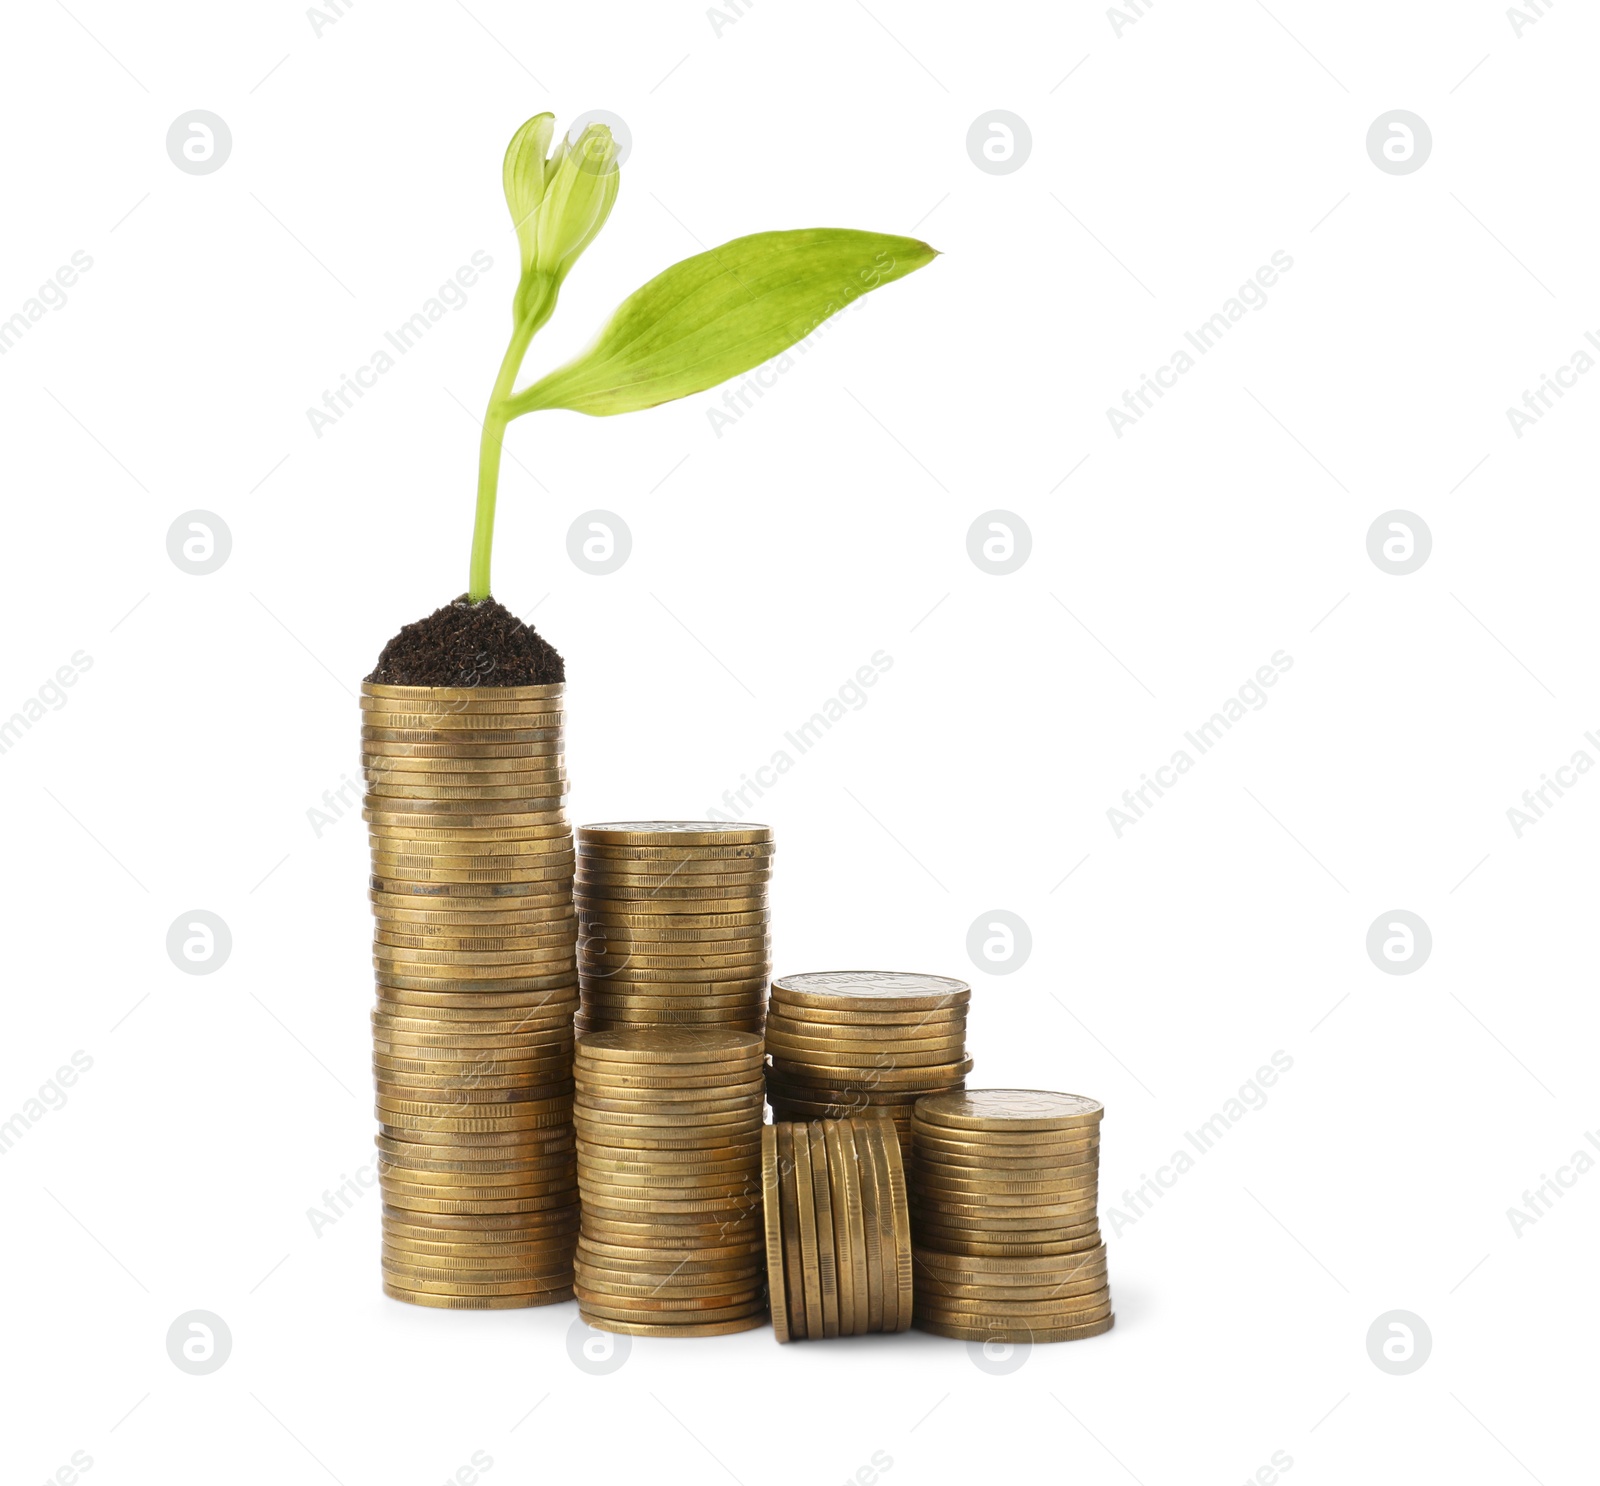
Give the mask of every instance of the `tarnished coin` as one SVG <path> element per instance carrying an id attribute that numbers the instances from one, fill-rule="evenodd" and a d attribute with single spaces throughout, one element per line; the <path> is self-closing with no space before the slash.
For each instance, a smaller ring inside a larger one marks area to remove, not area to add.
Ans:
<path id="1" fill-rule="evenodd" d="M 930 1096 L 918 1103 L 918 1117 L 930 1122 L 963 1130 L 1003 1133 L 1022 1131 L 1059 1131 L 1098 1125 L 1104 1113 L 1103 1105 L 1097 1100 L 1084 1096 L 1046 1091 L 1010 1089 L 969 1090 Z"/>
<path id="2" fill-rule="evenodd" d="M 776 1126 L 766 1125 L 762 1132 L 762 1181 L 769 1310 L 776 1338 L 782 1344 L 790 1339 L 783 1269 L 783 1255 L 779 1188 Z"/>
<path id="3" fill-rule="evenodd" d="M 579 838 L 587 844 L 644 846 L 659 845 L 725 845 L 765 843 L 772 839 L 771 826 L 734 822 L 704 821 L 634 821 L 596 823 L 579 827 Z"/>
<path id="4" fill-rule="evenodd" d="M 963 981 L 918 972 L 856 971 L 814 972 L 780 977 L 773 982 L 773 1000 L 802 1006 L 831 1007 L 860 1004 L 880 1010 L 896 1009 L 903 1010 L 927 1009 L 965 1004 L 970 998 L 970 987 Z"/>

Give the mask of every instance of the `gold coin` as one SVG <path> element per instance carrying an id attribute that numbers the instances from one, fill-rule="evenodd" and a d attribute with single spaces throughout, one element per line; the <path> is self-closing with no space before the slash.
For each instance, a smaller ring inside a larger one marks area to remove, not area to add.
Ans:
<path id="1" fill-rule="evenodd" d="M 485 1215 L 527 1214 L 553 1207 L 577 1207 L 577 1192 L 555 1198 L 535 1197 L 499 1201 L 428 1199 L 386 1192 L 385 1196 L 393 1207 L 438 1213 L 464 1215 Z"/>
<path id="2" fill-rule="evenodd" d="M 963 1078 L 974 1064 L 970 1056 L 958 1063 L 900 1068 L 891 1065 L 858 1070 L 860 1077 L 845 1077 L 847 1071 L 834 1067 L 821 1068 L 774 1056 L 771 1064 L 773 1072 L 780 1082 L 804 1081 L 809 1073 L 824 1075 L 833 1091 L 848 1091 L 858 1088 L 887 1092 L 913 1092 L 930 1084 L 941 1087 Z"/>
<path id="3" fill-rule="evenodd" d="M 511 1287 L 503 1293 L 534 1294 L 571 1285 L 571 1268 L 536 1277 L 514 1266 L 479 1270 L 444 1269 L 405 1262 L 385 1251 L 380 1265 L 384 1275 L 400 1285 L 416 1284 L 435 1287 L 501 1285 Z M 457 1293 L 452 1288 L 443 1293 Z"/>
<path id="4" fill-rule="evenodd" d="M 462 1024 L 461 1030 L 470 1030 L 473 1024 L 505 1022 L 551 1036 L 570 1034 L 571 1019 L 576 1008 L 576 997 L 554 1007 L 529 998 L 522 1000 L 484 996 L 481 1005 L 453 1005 L 445 1003 L 394 999 L 402 994 L 414 997 L 420 993 L 395 992 L 379 986 L 375 1010 L 390 1017 L 431 1022 L 444 1030 L 444 1024 Z M 459 996 L 458 1001 L 473 999 Z"/>
<path id="5" fill-rule="evenodd" d="M 792 1130 L 793 1154 L 799 1227 L 802 1285 L 801 1292 L 806 1314 L 806 1336 L 820 1339 L 826 1334 L 822 1302 L 820 1262 L 808 1126 L 798 1123 Z"/>
<path id="6" fill-rule="evenodd" d="M 623 908 L 630 919 L 644 919 L 654 915 L 657 922 L 683 928 L 682 919 L 689 917 L 711 917 L 755 914 L 764 920 L 768 915 L 768 901 L 766 895 L 698 899 L 686 902 L 655 895 L 619 900 L 600 898 L 581 890 L 581 883 L 575 887 L 574 900 L 583 922 L 590 922 L 597 913 Z M 684 907 L 696 910 L 693 915 L 680 912 Z M 707 913 L 701 909 L 716 911 Z"/>
<path id="7" fill-rule="evenodd" d="M 1108 1315 L 1102 1319 L 1082 1326 L 1032 1328 L 1024 1322 L 1014 1320 L 1006 1324 L 982 1325 L 968 1325 L 917 1318 L 918 1329 L 944 1337 L 983 1344 L 992 1343 L 1045 1343 L 1076 1340 L 1103 1334 L 1113 1328 L 1114 1316 Z"/>
<path id="8" fill-rule="evenodd" d="M 889 1010 L 918 1010 L 948 1007 L 969 1002 L 971 991 L 967 983 L 947 977 L 917 973 L 870 971 L 812 972 L 781 977 L 773 982 L 774 1001 L 806 1006 L 839 1008 L 858 1005 L 866 1009 Z"/>
<path id="9" fill-rule="evenodd" d="M 731 846 L 769 843 L 773 838 L 770 826 L 746 823 L 711 821 L 643 821 L 597 823 L 579 827 L 581 839 L 587 844 L 621 846 Z"/>
<path id="10" fill-rule="evenodd" d="M 587 981 L 603 992 L 613 987 L 634 994 L 653 995 L 658 987 L 663 993 L 675 986 L 692 987 L 695 995 L 760 997 L 766 979 L 761 964 L 745 967 L 714 967 L 682 970 L 625 966 L 599 967 L 591 960 L 578 956 L 578 961 Z"/>
<path id="11" fill-rule="evenodd" d="M 890 1333 L 900 1329 L 899 1306 L 900 1296 L 897 1222 L 895 1215 L 895 1196 L 888 1165 L 888 1144 L 883 1138 L 883 1128 L 880 1122 L 863 1123 L 858 1133 L 858 1139 L 865 1147 L 866 1161 L 871 1170 L 875 1188 L 882 1291 L 882 1317 L 879 1329 Z"/>
<path id="12" fill-rule="evenodd" d="M 1103 1241 L 1096 1224 L 1082 1231 L 1055 1230 L 1050 1237 L 1030 1237 L 1026 1234 L 1010 1235 L 991 1233 L 976 1235 L 970 1232 L 947 1230 L 920 1219 L 914 1219 L 916 1233 L 920 1242 L 951 1253 L 985 1257 L 1062 1256 L 1093 1249 Z"/>
<path id="13" fill-rule="evenodd" d="M 646 871 L 668 871 L 681 865 L 687 870 L 723 870 L 716 863 L 747 864 L 770 864 L 776 848 L 771 842 L 746 845 L 685 847 L 673 846 L 608 846 L 584 839 L 583 844 L 586 858 L 601 863 L 634 866 Z"/>
<path id="14" fill-rule="evenodd" d="M 1000 1179 L 1028 1180 L 1041 1179 L 1054 1171 L 1069 1175 L 1097 1167 L 1099 1160 L 1098 1142 L 1057 1155 L 1043 1157 L 994 1157 L 987 1154 L 961 1154 L 931 1147 L 919 1134 L 916 1147 L 916 1161 L 935 1172 L 954 1177 L 968 1177 L 984 1172 Z"/>
<path id="15" fill-rule="evenodd" d="M 726 903 L 737 903 L 741 910 L 760 906 L 767 901 L 766 884 L 716 887 L 699 890 L 672 887 L 632 888 L 603 885 L 585 876 L 580 868 L 574 879 L 574 899 L 587 910 L 600 905 L 626 904 L 630 912 L 652 912 L 675 913 L 683 903 L 719 907 Z M 640 904 L 652 905 L 641 909 Z"/>
<path id="16" fill-rule="evenodd" d="M 466 708 L 437 704 L 416 704 L 388 699 L 364 698 L 360 710 L 363 733 L 370 729 L 391 730 L 451 730 L 458 732 L 528 731 L 540 729 L 560 735 L 566 715 L 561 707 L 537 707 L 485 709 L 477 707 Z"/>
<path id="17" fill-rule="evenodd" d="M 597 948 L 591 937 L 577 939 L 577 950 L 580 963 L 593 970 L 604 972 L 636 970 L 660 972 L 659 980 L 675 976 L 710 980 L 764 978 L 764 968 L 769 962 L 769 948 L 764 944 L 751 949 L 720 953 L 666 955 L 632 947 L 614 948 Z M 749 974 L 728 973 L 747 970 Z"/>
<path id="18" fill-rule="evenodd" d="M 863 1334 L 867 1328 L 867 1293 L 865 1263 L 865 1243 L 854 1137 L 849 1122 L 829 1121 L 821 1124 L 827 1150 L 835 1233 L 836 1268 L 839 1290 L 840 1330 L 843 1335 Z"/>
<path id="19" fill-rule="evenodd" d="M 386 1232 L 395 1227 L 405 1236 L 448 1241 L 485 1242 L 491 1234 L 505 1233 L 513 1242 L 534 1235 L 554 1241 L 560 1234 L 575 1232 L 579 1216 L 576 1209 L 532 1214 L 484 1214 L 476 1215 L 434 1214 L 393 1208 L 384 1203 L 381 1212 Z"/>
<path id="20" fill-rule="evenodd" d="M 601 898 L 672 895 L 683 900 L 699 897 L 725 896 L 731 891 L 740 897 L 765 891 L 770 883 L 770 873 L 637 874 L 615 874 L 596 871 L 592 863 L 580 858 L 577 865 L 577 881 L 584 886 L 589 896 Z"/>
<path id="21" fill-rule="evenodd" d="M 950 1028 L 966 1026 L 968 1008 L 964 1004 L 949 1008 L 917 1011 L 880 1011 L 867 1006 L 821 1007 L 804 1006 L 776 998 L 771 1011 L 774 1016 L 811 1035 L 818 1035 L 832 1027 L 908 1029 L 914 1031 L 919 1028 Z"/>
<path id="22" fill-rule="evenodd" d="M 395 1143 L 389 1142 L 381 1151 L 380 1161 L 383 1168 L 400 1172 L 405 1180 L 436 1185 L 451 1179 L 484 1185 L 521 1180 L 541 1180 L 562 1172 L 576 1172 L 576 1153 L 570 1149 L 517 1161 L 474 1162 L 457 1160 L 430 1161 L 396 1153 Z"/>
<path id="23" fill-rule="evenodd" d="M 547 949 L 571 943 L 571 934 L 563 932 L 494 937 L 482 936 L 469 937 L 438 935 L 411 935 L 380 931 L 375 936 L 375 942 L 395 949 L 430 949 L 455 953 L 504 953 L 520 950 Z"/>
<path id="24" fill-rule="evenodd" d="M 563 931 L 577 921 L 570 904 L 541 902 L 522 906 L 491 902 L 482 907 L 398 907 L 375 905 L 375 918 L 381 932 L 413 935 L 420 937 L 518 936 Z"/>
<path id="25" fill-rule="evenodd" d="M 664 1089 L 619 1089 L 609 1083 L 598 1083 L 586 1074 L 586 1097 L 608 1107 L 614 1104 L 620 1109 L 641 1110 L 695 1109 L 708 1099 L 717 1102 L 739 1099 L 748 1107 L 760 1106 L 762 1094 L 759 1077 L 741 1076 L 736 1083 L 720 1083 L 714 1088 L 695 1087 Z"/>
<path id="26" fill-rule="evenodd" d="M 418 1099 L 439 1103 L 452 1102 L 458 1107 L 482 1108 L 506 1105 L 515 1108 L 540 1105 L 550 1099 L 572 1099 L 571 1081 L 551 1082 L 534 1089 L 520 1083 L 510 1082 L 502 1086 L 485 1087 L 460 1080 L 455 1081 L 411 1079 L 384 1071 L 374 1074 L 379 1100 Z"/>
<path id="27" fill-rule="evenodd" d="M 484 1296 L 531 1295 L 561 1288 L 558 1281 L 549 1284 L 525 1276 L 498 1282 L 486 1282 L 451 1279 L 420 1279 L 407 1276 L 393 1281 L 409 1292 L 448 1296 Z"/>
<path id="28" fill-rule="evenodd" d="M 761 1160 L 766 1263 L 770 1316 L 776 1339 L 785 1344 L 791 1339 L 788 1323 L 788 1303 L 784 1285 L 783 1262 L 783 1246 L 777 1156 L 777 1131 L 774 1125 L 765 1125 L 762 1131 Z"/>
<path id="29" fill-rule="evenodd" d="M 914 1051 L 922 1046 L 933 1043 L 959 1043 L 965 1036 L 965 1025 L 948 1023 L 909 1027 L 860 1026 L 853 1024 L 796 1022 L 774 1011 L 768 1020 L 772 1033 L 801 1044 L 813 1044 L 825 1050 L 829 1047 L 858 1045 L 867 1050 L 886 1048 Z"/>
<path id="30" fill-rule="evenodd" d="M 429 1250 L 445 1246 L 408 1246 L 385 1237 L 381 1252 L 384 1267 L 401 1272 L 414 1269 L 422 1277 L 446 1278 L 453 1274 L 461 1277 L 514 1278 L 520 1275 L 531 1278 L 557 1279 L 569 1284 L 573 1268 L 572 1246 L 553 1255 L 512 1253 L 506 1250 L 517 1246 L 508 1246 L 493 1253 L 465 1256 L 449 1252 L 437 1253 Z"/>
<path id="31" fill-rule="evenodd" d="M 793 1124 L 783 1123 L 774 1126 L 776 1134 L 778 1192 L 784 1275 L 783 1297 L 786 1305 L 786 1322 L 791 1339 L 805 1339 L 808 1335 L 798 1209 L 798 1186 L 795 1169 Z"/>
<path id="32" fill-rule="evenodd" d="M 1084 1096 L 1037 1090 L 987 1089 L 931 1096 L 919 1105 L 919 1117 L 927 1122 L 971 1131 L 997 1132 L 1015 1139 L 1015 1132 L 1074 1130 L 1099 1123 L 1104 1113 L 1101 1102 Z"/>
<path id="33" fill-rule="evenodd" d="M 770 917 L 763 906 L 748 911 L 675 913 L 666 915 L 651 913 L 642 914 L 610 908 L 580 908 L 580 921 L 588 928 L 615 933 L 632 930 L 647 935 L 694 940 L 717 931 L 732 933 L 751 930 L 766 932 Z"/>
<path id="34" fill-rule="evenodd" d="M 442 742 L 406 741 L 402 738 L 382 740 L 363 734 L 361 741 L 361 758 L 363 765 L 393 757 L 427 760 L 495 760 L 536 758 L 541 762 L 525 767 L 550 767 L 561 763 L 562 754 L 559 748 L 553 751 L 547 744 L 509 741 L 488 743 L 462 741 Z M 417 730 L 386 730 L 400 732 L 407 737 L 417 737 Z"/>
<path id="35" fill-rule="evenodd" d="M 458 728 L 438 725 L 449 720 L 420 719 L 426 725 L 414 727 L 390 727 L 364 723 L 361 729 L 361 744 L 364 752 L 396 745 L 439 748 L 465 748 L 481 754 L 487 749 L 516 748 L 523 755 L 562 756 L 564 743 L 559 730 L 527 728 L 474 726 Z M 469 719 L 478 723 L 484 719 Z"/>
<path id="36" fill-rule="evenodd" d="M 760 1292 L 760 1275 L 742 1277 L 715 1277 L 707 1282 L 695 1283 L 681 1280 L 665 1284 L 646 1280 L 642 1283 L 629 1283 L 579 1265 L 575 1268 L 574 1289 L 581 1303 L 591 1301 L 612 1302 L 625 1309 L 636 1305 L 650 1310 L 676 1313 L 702 1309 L 717 1309 L 747 1302 Z"/>
<path id="37" fill-rule="evenodd" d="M 700 1337 L 724 1335 L 755 1329 L 765 1324 L 766 1314 L 764 1307 L 752 1311 L 745 1317 L 713 1323 L 698 1323 L 681 1325 L 623 1321 L 584 1315 L 595 1328 L 621 1334 L 668 1337 Z"/>
<path id="38" fill-rule="evenodd" d="M 796 1133 L 797 1141 L 803 1131 L 810 1146 L 813 1203 L 817 1229 L 818 1251 L 818 1268 L 821 1292 L 824 1337 L 839 1335 L 841 1322 L 837 1265 L 838 1259 L 835 1235 L 831 1177 L 828 1167 L 828 1148 L 819 1123 L 800 1126 Z"/>
<path id="39" fill-rule="evenodd" d="M 731 1145 L 740 1147 L 748 1137 L 752 1141 L 759 1137 L 759 1124 L 747 1131 L 720 1129 L 708 1132 L 681 1129 L 676 1131 L 661 1127 L 634 1129 L 618 1126 L 596 1126 L 589 1124 L 575 1134 L 590 1147 L 605 1147 L 621 1152 L 634 1151 L 658 1154 L 699 1152 Z"/>
<path id="40" fill-rule="evenodd" d="M 430 782 L 425 784 L 368 777 L 367 800 L 373 802 L 394 799 L 445 802 L 514 800 L 520 802 L 524 813 L 545 812 L 562 809 L 567 791 L 562 786 L 528 786 L 518 783 L 451 784 Z"/>
<path id="41" fill-rule="evenodd" d="M 1070 1303 L 1057 1307 L 1038 1302 L 991 1302 L 984 1300 L 949 1299 L 942 1296 L 928 1296 L 918 1308 L 919 1314 L 926 1319 L 944 1323 L 985 1325 L 995 1323 L 1003 1325 L 1020 1323 L 1047 1328 L 1091 1324 L 1111 1315 L 1111 1299 L 1108 1290 L 1098 1296 L 1082 1298 L 1091 1302 L 1082 1306 Z"/>
<path id="42" fill-rule="evenodd" d="M 848 1077 L 859 1077 L 862 1071 L 882 1068 L 904 1071 L 932 1066 L 946 1067 L 965 1050 L 963 1041 L 937 1046 L 926 1052 L 853 1051 L 848 1049 L 802 1050 L 786 1039 L 774 1038 L 768 1028 L 767 1050 L 773 1058 L 790 1064 L 803 1058 L 812 1071 L 819 1074 L 826 1070 L 837 1070 Z"/>
<path id="43" fill-rule="evenodd" d="M 559 1303 L 573 1298 L 572 1290 L 567 1288 L 534 1294 L 475 1297 L 434 1294 L 409 1290 L 386 1280 L 383 1285 L 383 1292 L 392 1298 L 427 1307 L 453 1309 L 503 1309 L 522 1308 Z"/>
<path id="44" fill-rule="evenodd" d="M 576 986 L 576 972 L 564 969 L 557 974 L 538 976 L 517 975 L 506 977 L 404 975 L 392 970 L 379 972 L 376 983 L 383 991 L 396 990 L 462 995 L 482 992 L 500 995 L 529 992 L 558 990 Z"/>
<path id="45" fill-rule="evenodd" d="M 617 1090 L 673 1090 L 696 1091 L 731 1083 L 743 1084 L 759 1076 L 759 1065 L 754 1068 L 746 1062 L 689 1065 L 685 1067 L 668 1064 L 646 1065 L 627 1065 L 586 1060 L 587 1075 L 596 1088 L 603 1086 Z"/>
<path id="46" fill-rule="evenodd" d="M 581 1059 L 624 1063 L 689 1064 L 749 1059 L 758 1064 L 761 1054 L 761 1039 L 753 1034 L 711 1030 L 701 1031 L 664 1030 L 650 1033 L 607 1032 L 588 1034 L 577 1041 Z"/>
<path id="47" fill-rule="evenodd" d="M 898 1281 L 898 1331 L 909 1329 L 913 1299 L 913 1277 L 912 1248 L 908 1191 L 905 1177 L 901 1142 L 891 1136 L 887 1127 L 880 1122 L 869 1127 L 869 1138 L 877 1138 L 882 1144 L 889 1174 L 892 1203 L 891 1209 L 895 1236 L 896 1269 Z"/>

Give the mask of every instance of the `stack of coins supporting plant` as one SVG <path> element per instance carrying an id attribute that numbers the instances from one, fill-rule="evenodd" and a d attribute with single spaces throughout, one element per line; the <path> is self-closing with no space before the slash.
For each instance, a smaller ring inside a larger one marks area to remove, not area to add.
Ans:
<path id="1" fill-rule="evenodd" d="M 386 1293 L 418 1304 L 454 1308 L 509 1308 L 569 1299 L 578 1214 L 572 1111 L 572 1022 L 576 999 L 573 844 L 563 811 L 562 684 L 487 688 L 410 687 L 363 685 L 363 765 L 368 787 L 363 814 L 370 828 L 378 1000 L 373 1019 L 384 1237 L 383 1270 Z"/>
<path id="2" fill-rule="evenodd" d="M 761 1166 L 762 1094 L 760 1037 L 749 1032 L 666 1030 L 590 1032 L 578 1037 L 576 1059 L 576 1128 L 582 1219 L 574 1285 L 582 1317 L 600 1329 L 645 1335 L 706 1336 L 753 1329 L 765 1323 Z"/>
<path id="3" fill-rule="evenodd" d="M 575 974 L 571 834 L 562 813 L 561 657 L 491 597 L 491 561 L 501 455 L 512 422 L 535 411 L 565 410 L 603 418 L 697 394 L 781 356 L 859 298 L 930 264 L 936 251 L 916 239 L 850 229 L 818 228 L 751 234 L 669 266 L 622 301 L 584 352 L 517 389 L 530 344 L 556 311 L 563 283 L 609 219 L 618 198 L 622 149 L 603 123 L 557 141 L 553 115 L 537 114 L 511 137 L 501 176 L 519 247 L 510 336 L 483 418 L 467 593 L 391 639 L 365 689 L 363 740 L 373 852 L 379 1002 L 374 1021 L 385 1201 L 384 1269 L 389 1293 L 427 1305 L 477 1307 L 535 1304 L 567 1295 L 576 1212 L 569 1107 Z M 670 839 L 671 858 L 609 850 L 660 842 L 599 835 L 585 870 L 585 896 L 595 930 L 584 959 L 595 989 L 589 1024 L 759 1028 L 767 965 L 766 887 L 772 843 L 764 828 L 705 828 Z M 708 1208 L 679 1193 L 673 1243 L 714 1222 L 683 1218 L 726 1208 L 722 1191 Z M 740 1132 L 738 1157 L 714 1146 L 720 1176 L 755 1158 L 757 1134 Z M 742 1329 L 760 1309 L 731 1301 L 714 1329 Z M 698 1132 L 666 1141 L 664 1164 L 692 1150 Z M 754 1039 L 753 1096 L 760 1124 L 759 1039 Z M 621 1305 L 624 1317 L 649 1311 L 644 1303 Z M 663 1123 L 630 1107 L 634 1124 Z"/>
<path id="4" fill-rule="evenodd" d="M 770 963 L 768 890 L 775 848 L 769 826 L 707 821 L 643 821 L 599 824 L 579 828 L 576 897 L 580 918 L 579 964 L 582 994 L 579 1030 L 680 1026 L 760 1031 Z"/>

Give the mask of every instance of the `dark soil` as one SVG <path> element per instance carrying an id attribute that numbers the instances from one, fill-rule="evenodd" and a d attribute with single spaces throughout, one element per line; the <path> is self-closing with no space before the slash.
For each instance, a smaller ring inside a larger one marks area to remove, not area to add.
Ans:
<path id="1" fill-rule="evenodd" d="M 474 604 L 462 599 L 446 605 L 424 619 L 404 626 L 384 647 L 368 682 L 389 685 L 460 687 L 540 685 L 565 681 L 564 659 L 539 634 L 492 598 Z"/>

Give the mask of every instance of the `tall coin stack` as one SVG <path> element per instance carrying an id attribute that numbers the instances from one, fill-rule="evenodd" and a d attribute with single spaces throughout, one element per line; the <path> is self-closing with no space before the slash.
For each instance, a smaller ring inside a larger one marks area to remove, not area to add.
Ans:
<path id="1" fill-rule="evenodd" d="M 966 1054 L 966 1017 L 971 988 L 960 980 L 919 973 L 840 970 L 792 975 L 773 980 L 766 1026 L 768 1097 L 776 1120 L 836 1119 L 873 1115 L 893 1119 L 905 1159 L 910 1162 L 911 1109 L 924 1093 L 961 1088 L 973 1062 Z"/>
<path id="2" fill-rule="evenodd" d="M 752 1329 L 766 1322 L 761 1166 L 762 1099 L 761 1038 L 751 1032 L 666 1028 L 583 1033 L 575 1044 L 577 1171 L 583 1206 L 574 1287 L 582 1317 L 599 1329 L 635 1334 L 684 1337 L 717 1335 Z"/>
<path id="3" fill-rule="evenodd" d="M 907 1330 L 913 1315 L 913 1269 L 907 1190 L 898 1143 L 886 1120 L 872 1119 L 776 1123 L 762 1129 L 762 1171 L 769 1302 L 773 1328 L 779 1341 Z"/>
<path id="4" fill-rule="evenodd" d="M 436 1308 L 485 1309 L 539 1305 L 570 1298 L 578 1216 L 572 1105 L 572 1024 L 577 995 L 572 836 L 563 812 L 562 685 L 445 688 L 363 685 L 362 759 L 372 857 L 377 1002 L 373 1017 L 383 1221 L 383 1289 L 393 1297 Z"/>
<path id="5" fill-rule="evenodd" d="M 610 823 L 579 827 L 576 890 L 581 929 L 578 958 L 582 992 L 579 1031 L 673 1026 L 759 1031 L 770 960 L 768 888 L 775 848 L 769 826 L 709 821 L 643 821 Z"/>
<path id="6" fill-rule="evenodd" d="M 969 1341 L 1046 1342 L 1095 1336 L 1114 1324 L 1104 1250 L 1097 1219 L 1100 1102 L 1082 1096 L 1042 1091 L 1001 1089 L 950 1093 L 922 1098 L 915 1107 L 911 1194 L 916 1273 L 915 1318 L 920 1329 Z"/>

